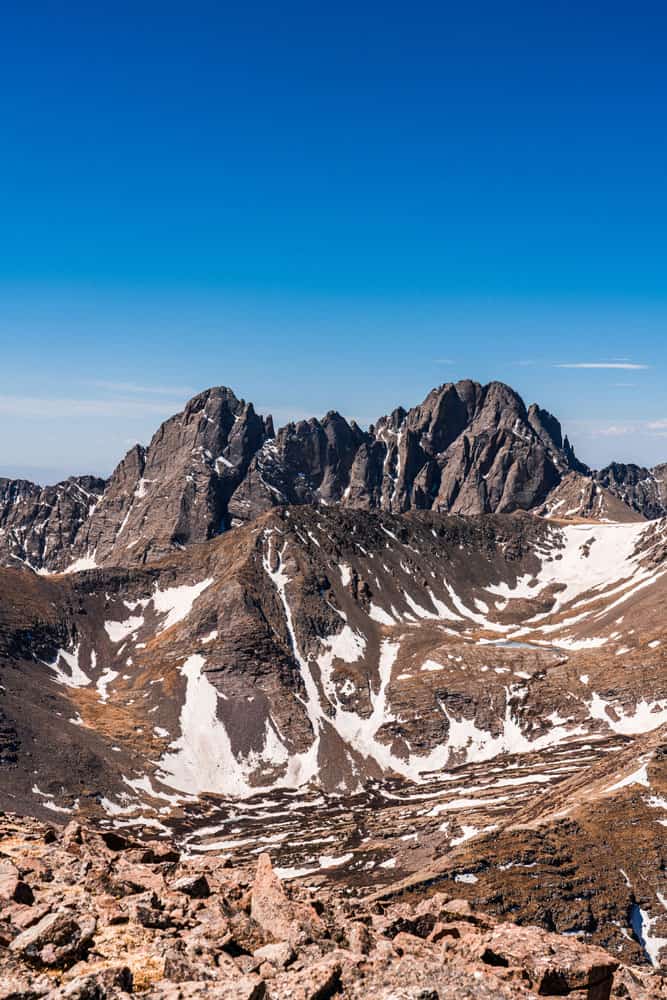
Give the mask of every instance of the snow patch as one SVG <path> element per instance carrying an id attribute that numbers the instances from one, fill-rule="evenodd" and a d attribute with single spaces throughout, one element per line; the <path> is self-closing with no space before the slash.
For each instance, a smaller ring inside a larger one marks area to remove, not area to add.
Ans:
<path id="1" fill-rule="evenodd" d="M 141 615 L 137 616 L 131 616 L 124 622 L 112 621 L 104 622 L 104 628 L 111 642 L 115 644 L 128 639 L 134 633 L 142 627 L 144 623 L 144 617 Z"/>
<path id="2" fill-rule="evenodd" d="M 163 590 L 156 588 L 152 596 L 153 604 L 156 612 L 167 615 L 159 631 L 163 632 L 188 616 L 196 599 L 213 583 L 214 578 L 210 577 L 197 584 L 191 585 L 183 585 Z"/>
<path id="3" fill-rule="evenodd" d="M 83 671 L 79 665 L 80 644 L 77 644 L 73 652 L 69 652 L 63 649 L 59 649 L 53 662 L 46 665 L 56 673 L 55 680 L 59 683 L 73 688 L 88 686 L 91 682 L 91 678 Z M 62 659 L 68 667 L 70 672 L 64 671 L 59 664 Z"/>

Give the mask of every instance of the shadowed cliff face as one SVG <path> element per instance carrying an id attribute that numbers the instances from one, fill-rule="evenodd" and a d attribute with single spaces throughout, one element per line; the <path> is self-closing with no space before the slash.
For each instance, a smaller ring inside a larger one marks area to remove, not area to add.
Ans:
<path id="1" fill-rule="evenodd" d="M 51 565 L 55 567 L 77 547 L 77 537 L 83 525 L 87 523 L 106 486 L 105 480 L 85 476 L 71 478 L 54 486 L 44 487 L 22 480 L 0 479 L 0 563 L 12 566 L 24 564 L 36 570 Z"/>
<path id="2" fill-rule="evenodd" d="M 183 411 L 161 425 L 147 448 L 136 445 L 127 454 L 106 483 L 95 480 L 71 480 L 43 491 L 26 484 L 0 483 L 0 546 L 6 566 L 24 563 L 37 570 L 46 569 L 53 572 L 84 569 L 100 565 L 140 564 L 160 557 L 184 545 L 212 537 L 227 528 L 229 499 L 245 475 L 251 458 L 273 430 L 270 422 L 258 416 L 251 405 L 237 399 L 228 388 L 211 389 L 193 398 Z"/>
<path id="3" fill-rule="evenodd" d="M 406 411 L 401 408 L 380 419 L 367 435 L 335 414 L 329 414 L 322 423 L 311 421 L 288 426 L 253 459 L 248 476 L 232 498 L 231 513 L 244 520 L 275 504 L 302 502 L 335 502 L 359 509 L 380 509 L 398 513 L 412 509 L 431 509 L 469 514 L 530 508 L 542 501 L 576 460 L 563 446 L 559 422 L 534 406 L 527 410 L 517 394 L 499 382 L 485 387 L 466 381 L 434 389 L 419 407 Z"/>
<path id="4" fill-rule="evenodd" d="M 147 448 L 133 447 L 106 483 L 88 478 L 73 480 L 44 490 L 23 482 L 3 481 L 0 485 L 0 558 L 6 566 L 23 562 L 34 569 L 55 572 L 106 565 L 142 564 L 159 558 L 182 545 L 202 541 L 274 507 L 287 504 L 339 504 L 356 509 L 401 512 L 422 508 L 468 514 L 532 509 L 543 502 L 569 470 L 587 471 L 576 459 L 556 419 L 534 405 L 527 410 L 517 393 L 499 382 L 485 386 L 465 381 L 435 388 L 420 405 L 408 411 L 399 408 L 366 431 L 332 411 L 324 417 L 287 425 L 274 434 L 271 418 L 264 419 L 229 389 L 216 387 L 193 398 L 183 412 L 163 423 Z"/>

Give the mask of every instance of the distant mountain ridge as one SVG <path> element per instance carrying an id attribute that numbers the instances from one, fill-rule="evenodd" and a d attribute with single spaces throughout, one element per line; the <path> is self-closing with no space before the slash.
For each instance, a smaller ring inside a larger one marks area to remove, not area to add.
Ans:
<path id="1" fill-rule="evenodd" d="M 665 516 L 667 512 L 667 463 L 661 463 L 650 469 L 633 464 L 623 464 L 614 462 L 594 474 L 597 481 L 626 504 L 649 520 Z"/>
<path id="2" fill-rule="evenodd" d="M 264 417 L 227 387 L 214 387 L 199 394 L 159 427 L 148 446 L 133 446 L 107 481 L 91 477 L 73 477 L 55 486 L 40 487 L 22 480 L 0 479 L 0 561 L 6 565 L 26 564 L 37 571 L 56 572 L 102 565 L 144 564 L 190 543 L 205 540 L 276 506 L 295 504 L 337 504 L 356 509 L 397 513 L 426 509 L 467 515 L 534 510 L 551 513 L 550 499 L 566 477 L 582 476 L 581 497 L 595 481 L 597 502 L 582 499 L 579 510 L 568 501 L 569 516 L 602 517 L 611 506 L 615 518 L 661 517 L 667 509 L 660 471 L 613 464 L 596 474 L 578 460 L 556 417 L 534 404 L 527 408 L 513 388 L 496 381 L 483 386 L 469 379 L 434 387 L 421 404 L 408 410 L 399 407 L 366 430 L 332 410 L 324 417 L 290 423 L 275 432 L 271 417 Z"/>

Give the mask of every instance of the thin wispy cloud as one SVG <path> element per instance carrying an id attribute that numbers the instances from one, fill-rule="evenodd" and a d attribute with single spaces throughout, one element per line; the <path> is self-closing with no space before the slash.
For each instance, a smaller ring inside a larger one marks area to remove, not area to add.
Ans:
<path id="1" fill-rule="evenodd" d="M 609 362 L 588 362 L 566 363 L 557 364 L 553 367 L 565 369 L 601 369 L 624 370 L 647 370 L 650 366 L 646 364 L 641 364 L 624 361 L 611 361 Z"/>
<path id="2" fill-rule="evenodd" d="M 183 401 L 99 398 L 95 399 L 28 397 L 9 395 L 0 395 L 0 413 L 24 418 L 51 419 L 82 417 L 115 418 L 154 415 L 163 419 L 173 413 L 179 412 L 183 407 Z"/>
<path id="3" fill-rule="evenodd" d="M 639 438 L 664 437 L 667 433 L 667 417 L 655 420 L 630 420 L 606 423 L 602 421 L 580 420 L 570 421 L 570 425 L 576 429 L 577 437 L 600 438 L 610 438 L 632 436 Z"/>
<path id="4" fill-rule="evenodd" d="M 139 384 L 132 382 L 120 382 L 100 380 L 95 380 L 88 384 L 107 391 L 142 394 L 171 395 L 182 395 L 186 396 L 192 394 L 193 388 L 186 386 L 168 386 Z"/>
<path id="5" fill-rule="evenodd" d="M 439 359 L 434 359 L 433 363 L 437 364 L 441 364 L 450 365 L 454 364 L 456 362 L 452 359 L 451 359 L 437 358 Z"/>
<path id="6" fill-rule="evenodd" d="M 608 425 L 610 426 L 598 428 L 593 432 L 595 436 L 610 437 L 617 437 L 624 436 L 631 433 L 636 432 L 636 427 L 628 425 Z"/>

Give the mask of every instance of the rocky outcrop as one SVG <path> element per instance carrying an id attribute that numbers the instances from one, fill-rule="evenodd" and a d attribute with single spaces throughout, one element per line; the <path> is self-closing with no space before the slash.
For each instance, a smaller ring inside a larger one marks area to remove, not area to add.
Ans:
<path id="1" fill-rule="evenodd" d="M 264 853 L 259 858 L 257 871 L 252 889 L 250 915 L 264 931 L 279 941 L 285 942 L 291 947 L 321 938 L 324 933 L 324 924 L 312 906 L 308 904 L 298 903 L 289 899 L 280 880 L 273 871 L 269 854 Z"/>
<path id="2" fill-rule="evenodd" d="M 520 397 L 506 385 L 496 382 L 483 387 L 469 380 L 434 389 L 421 405 L 404 414 L 400 410 L 378 422 L 374 435 L 385 447 L 379 505 L 382 509 L 399 512 L 415 508 L 472 514 L 530 509 L 542 500 L 570 467 L 570 457 L 563 447 L 559 423 L 554 418 L 533 406 L 527 411 Z"/>
<path id="3" fill-rule="evenodd" d="M 529 509 L 541 502 L 569 469 L 583 470 L 555 418 L 534 405 L 527 409 L 518 395 L 507 386 L 496 382 L 483 387 L 469 380 L 434 388 L 421 405 L 407 411 L 400 407 L 379 421 L 366 433 L 333 412 L 322 421 L 308 421 L 286 427 L 254 457 L 248 476 L 232 498 L 231 511 L 238 519 L 249 519 L 272 506 L 289 503 L 336 503 L 368 510 L 379 509 L 398 513 L 414 509 L 430 509 L 468 514 Z"/>
<path id="4" fill-rule="evenodd" d="M 0 839 L 20 866 L 31 873 L 35 904 L 0 903 L 0 994 L 5 998 L 31 997 L 52 1000 L 122 1000 L 135 993 L 152 1000 L 217 997 L 221 1000 L 317 1000 L 338 996 L 351 999 L 413 1000 L 427 997 L 431 1000 L 498 1000 L 567 995 L 588 1000 L 607 1000 L 612 996 L 651 1000 L 664 996 L 662 981 L 645 968 L 625 965 L 603 949 L 533 927 L 501 922 L 442 891 L 420 901 L 374 903 L 351 897 L 342 889 L 322 888 L 315 894 L 296 880 L 280 884 L 265 854 L 256 874 L 250 866 L 235 868 L 215 857 L 185 859 L 172 849 L 173 860 L 165 865 L 138 843 L 125 839 L 109 846 L 93 831 L 79 828 L 74 839 L 69 828 L 60 835 L 36 822 L 5 815 L 0 820 Z M 314 913 L 306 935 L 290 941 L 292 922 L 282 923 L 284 913 Z M 206 876 L 212 891 L 205 899 L 193 898 L 179 890 L 180 881 Z M 255 918 L 257 903 L 269 890 L 276 921 L 267 926 Z M 157 887 L 147 894 L 144 884 Z"/>
<path id="5" fill-rule="evenodd" d="M 229 515 L 239 521 L 249 521 L 263 511 L 277 505 L 292 504 L 333 503 L 341 501 L 349 485 L 351 468 L 360 449 L 372 447 L 372 436 L 362 431 L 353 421 L 350 425 L 340 414 L 332 411 L 321 420 L 315 419 L 291 423 L 279 430 L 275 438 L 267 439 L 250 464 L 247 475 L 232 496 L 229 506 Z"/>
<path id="6" fill-rule="evenodd" d="M 542 516 L 564 520 L 582 520 L 622 523 L 640 522 L 645 520 L 644 514 L 637 509 L 623 501 L 617 494 L 590 476 L 573 471 L 565 475 L 560 482 L 549 494 L 543 505 L 536 510 Z"/>
<path id="7" fill-rule="evenodd" d="M 658 465 L 649 469 L 632 464 L 613 463 L 594 474 L 597 481 L 622 502 L 648 519 L 664 517 L 667 513 L 667 464 Z"/>
<path id="8" fill-rule="evenodd" d="M 90 566 L 135 564 L 153 560 L 176 548 L 217 535 L 228 526 L 228 500 L 246 474 L 251 458 L 272 432 L 271 422 L 257 415 L 251 404 L 238 399 L 229 388 L 209 389 L 193 398 L 182 412 L 169 419 L 158 430 L 147 448 L 136 446 L 129 451 L 112 475 L 97 505 L 76 533 L 73 544 L 48 563 L 50 569 L 86 568 Z"/>
<path id="9" fill-rule="evenodd" d="M 21 880 L 19 871 L 13 863 L 8 859 L 4 859 L 0 861 L 0 899 L 3 903 L 12 901 L 28 905 L 32 905 L 34 898 L 32 891 L 29 886 Z"/>
<path id="10" fill-rule="evenodd" d="M 91 476 L 71 478 L 53 486 L 41 487 L 23 480 L 0 479 L 0 559 L 4 565 L 26 565 L 36 570 L 48 566 L 56 566 L 76 548 L 76 540 L 82 526 L 88 522 L 105 489 L 105 481 Z"/>
<path id="11" fill-rule="evenodd" d="M 323 418 L 290 423 L 274 434 L 271 418 L 263 418 L 224 386 L 201 393 L 159 428 L 148 447 L 132 447 L 108 481 L 79 479 L 45 489 L 20 481 L 0 480 L 0 559 L 6 566 L 21 560 L 34 569 L 58 572 L 114 565 L 135 565 L 154 561 L 182 546 L 210 538 L 280 505 L 339 505 L 354 509 L 403 513 L 414 510 L 430 510 L 468 515 L 533 510 L 561 517 L 566 508 L 579 518 L 631 520 L 630 510 L 650 519 L 667 511 L 661 471 L 614 465 L 595 475 L 578 460 L 557 419 L 535 404 L 527 408 L 516 392 L 502 383 L 481 384 L 466 380 L 434 388 L 420 405 L 408 410 L 399 407 L 365 431 L 333 410 Z"/>
<path id="12" fill-rule="evenodd" d="M 238 399 L 229 388 L 210 389 L 193 398 L 183 412 L 163 423 L 146 450 L 133 449 L 115 472 L 95 513 L 77 539 L 78 551 L 90 553 L 98 564 L 119 564 L 141 562 L 158 558 L 177 547 L 212 537 L 227 528 L 227 506 L 230 497 L 245 475 L 251 458 L 272 431 L 271 423 L 256 414 L 251 404 Z"/>
<path id="13" fill-rule="evenodd" d="M 73 914 L 64 909 L 49 912 L 34 924 L 13 938 L 9 946 L 11 951 L 23 958 L 26 962 L 41 967 L 59 967 L 71 965 L 84 955 L 93 938 L 96 927 L 96 918 L 89 913 L 77 920 Z"/>
<path id="14" fill-rule="evenodd" d="M 228 502 L 246 475 L 251 458 L 274 433 L 270 417 L 265 419 L 256 414 L 252 404 L 239 400 L 229 388 L 212 388 L 192 398 L 183 411 L 163 423 L 146 448 L 136 444 L 126 455 L 107 482 L 89 477 L 68 480 L 54 487 L 41 488 L 22 481 L 0 480 L 0 559 L 6 566 L 22 562 L 34 569 L 55 572 L 83 570 L 97 566 L 139 564 L 156 559 L 176 548 L 217 535 L 229 526 Z"/>

